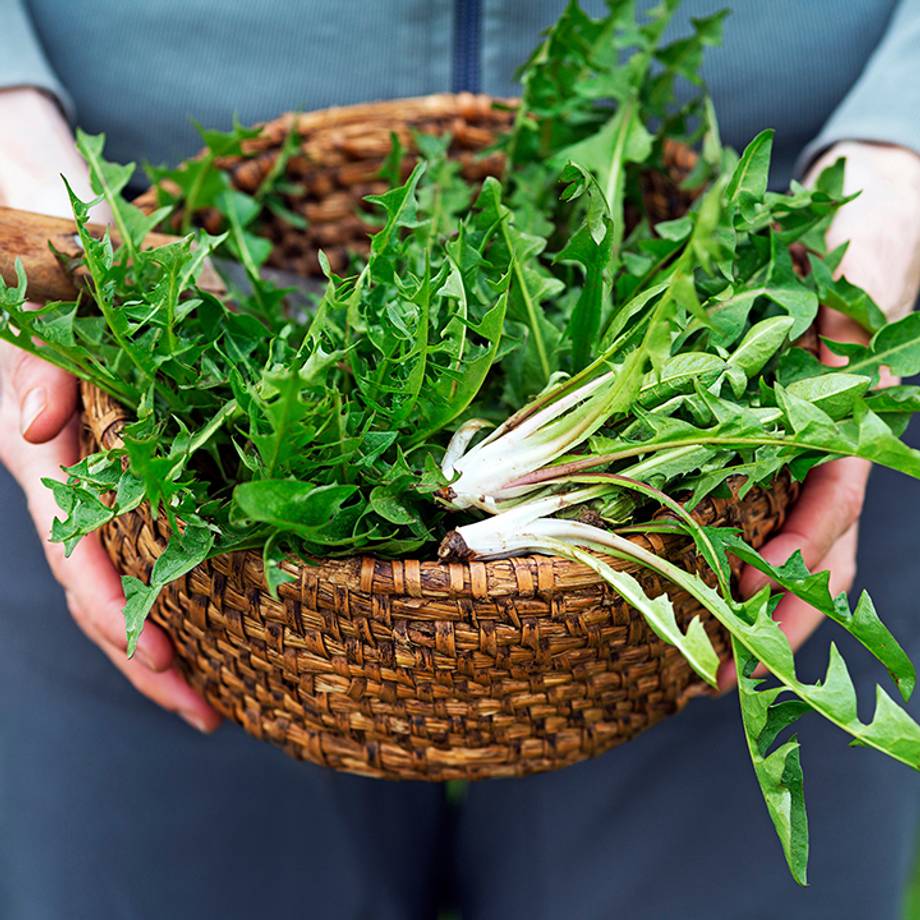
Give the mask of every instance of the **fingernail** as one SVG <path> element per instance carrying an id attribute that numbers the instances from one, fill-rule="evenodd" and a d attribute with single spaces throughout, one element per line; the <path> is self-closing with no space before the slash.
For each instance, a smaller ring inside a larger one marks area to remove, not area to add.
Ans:
<path id="1" fill-rule="evenodd" d="M 46 390 L 42 387 L 37 387 L 28 391 L 24 397 L 21 403 L 20 430 L 22 435 L 26 434 L 39 415 L 43 412 L 46 407 Z"/>
<path id="2" fill-rule="evenodd" d="M 136 648 L 135 652 L 135 656 L 138 661 L 147 668 L 152 671 L 158 670 L 155 665 L 154 660 L 150 652 L 143 644 L 139 643 Z"/>
<path id="3" fill-rule="evenodd" d="M 195 712 L 189 711 L 184 711 L 180 710 L 179 715 L 190 725 L 198 731 L 204 734 L 211 734 L 211 729 L 207 724 L 202 716 Z"/>
<path id="4" fill-rule="evenodd" d="M 166 669 L 171 662 L 171 656 L 167 656 L 163 661 L 163 655 L 157 656 L 154 651 L 157 644 L 155 636 L 146 630 L 144 630 L 139 637 L 135 651 L 136 658 L 146 667 L 155 672 L 160 672 Z M 162 660 L 157 664 L 158 657 Z"/>

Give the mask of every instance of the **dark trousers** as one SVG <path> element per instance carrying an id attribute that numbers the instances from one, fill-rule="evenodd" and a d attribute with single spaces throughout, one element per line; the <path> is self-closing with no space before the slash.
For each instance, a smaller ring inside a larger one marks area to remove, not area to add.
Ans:
<path id="1" fill-rule="evenodd" d="M 0 920 L 202 920 L 238 918 L 432 920 L 446 901 L 459 906 L 464 920 L 781 918 L 896 920 L 920 817 L 920 786 L 914 773 L 870 751 L 849 749 L 842 733 L 812 716 L 800 728 L 812 840 L 811 887 L 802 891 L 790 880 L 748 762 L 735 697 L 693 703 L 683 714 L 596 760 L 549 775 L 471 785 L 462 801 L 449 804 L 441 785 L 387 783 L 348 776 L 292 761 L 229 724 L 207 739 L 140 698 L 72 624 L 13 483 L 0 475 Z M 915 547 L 920 485 L 878 471 L 873 477 L 862 534 L 860 580 L 870 585 L 880 611 L 918 659 L 920 579 Z M 830 630 L 824 627 L 800 655 L 803 673 L 817 677 L 825 664 Z M 853 669 L 863 700 L 870 705 L 875 671 L 863 664 Z"/>

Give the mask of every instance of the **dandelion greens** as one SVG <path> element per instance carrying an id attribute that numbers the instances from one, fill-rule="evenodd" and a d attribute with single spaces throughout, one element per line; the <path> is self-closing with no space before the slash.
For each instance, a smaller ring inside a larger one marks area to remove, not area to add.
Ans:
<path id="1" fill-rule="evenodd" d="M 810 189 L 796 183 L 784 194 L 767 186 L 773 133 L 764 131 L 739 155 L 721 145 L 715 113 L 697 74 L 703 50 L 719 41 L 724 14 L 693 21 L 691 35 L 666 44 L 662 36 L 677 3 L 665 0 L 638 21 L 629 2 L 608 0 L 608 14 L 593 20 L 571 1 L 520 73 L 523 96 L 509 131 L 496 142 L 506 160 L 504 175 L 471 188 L 449 156 L 451 137 L 417 137 L 418 164 L 403 181 L 398 141 L 382 172 L 390 187 L 364 206 L 376 229 L 344 275 L 325 268 L 325 286 L 304 316 L 288 310 L 288 293 L 261 274 L 271 245 L 256 232 L 264 210 L 302 224 L 286 203 L 285 161 L 297 147 L 293 132 L 276 167 L 252 196 L 233 188 L 218 161 L 241 152 L 253 129 L 202 133 L 207 152 L 177 169 L 154 168 L 161 208 L 146 216 L 122 197 L 133 168 L 105 161 L 103 136 L 77 135 L 97 200 L 71 199 L 84 250 L 85 289 L 78 300 L 26 307 L 27 278 L 0 288 L 0 337 L 97 386 L 130 410 L 121 445 L 85 458 L 67 470 L 67 482 L 48 482 L 62 511 L 51 536 L 71 551 L 80 538 L 146 502 L 171 524 L 172 537 L 147 582 L 125 578 L 130 653 L 161 588 L 210 556 L 242 549 L 261 550 L 270 591 L 289 579 L 282 560 L 359 554 L 440 556 L 462 559 L 545 552 L 581 561 L 640 612 L 657 635 L 680 650 L 703 680 L 715 685 L 719 661 L 699 617 L 682 628 L 667 595 L 651 598 L 620 563 L 647 568 L 694 597 L 731 636 L 744 738 L 793 877 L 805 883 L 808 846 L 802 751 L 788 729 L 806 712 L 825 717 L 858 743 L 920 770 L 920 725 L 879 686 L 873 719 L 861 721 L 846 663 L 832 642 L 825 679 L 811 684 L 798 677 L 789 643 L 771 615 L 781 593 L 792 593 L 817 609 L 882 663 L 905 701 L 917 682 L 914 667 L 865 594 L 854 605 L 830 593 L 827 573 L 808 571 L 799 555 L 771 566 L 733 530 L 701 525 L 691 511 L 709 495 L 741 497 L 785 472 L 797 479 L 835 457 L 858 456 L 920 479 L 920 454 L 900 440 L 910 416 L 920 409 L 920 387 L 878 388 L 881 367 L 903 376 L 920 373 L 920 316 L 888 323 L 868 294 L 835 275 L 843 250 L 827 251 L 823 233 L 843 205 L 843 162 L 828 168 Z M 674 140 L 701 152 L 683 186 L 687 213 L 653 217 L 644 205 L 642 177 L 663 171 Z M 853 318 L 872 336 L 867 345 L 827 342 L 844 366 L 826 368 L 806 346 L 819 304 Z M 627 534 L 664 530 L 685 533 L 715 576 L 715 587 L 628 539 Z M 210 253 L 233 257 L 243 266 L 251 288 L 221 300 L 195 283 Z M 733 597 L 729 555 L 760 569 L 774 583 L 746 601 Z M 118 238 L 94 239 L 85 228 L 95 201 L 110 206 Z M 145 235 L 174 213 L 185 238 L 167 247 L 144 248 Z M 203 208 L 221 215 L 224 232 L 213 236 L 195 226 Z M 696 94 L 677 103 L 679 81 Z"/>

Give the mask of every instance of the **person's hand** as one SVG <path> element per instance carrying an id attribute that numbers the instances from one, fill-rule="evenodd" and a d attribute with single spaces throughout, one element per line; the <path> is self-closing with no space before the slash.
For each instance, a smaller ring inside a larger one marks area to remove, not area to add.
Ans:
<path id="1" fill-rule="evenodd" d="M 920 155 L 902 148 L 849 141 L 834 146 L 816 162 L 809 175 L 809 181 L 840 156 L 846 156 L 845 192 L 861 191 L 861 195 L 838 212 L 828 234 L 829 249 L 849 240 L 850 244 L 839 270 L 850 281 L 864 288 L 890 320 L 901 318 L 912 309 L 920 287 Z M 858 523 L 871 464 L 858 458 L 845 458 L 819 466 L 808 475 L 800 496 L 781 531 L 761 548 L 761 554 L 772 564 L 780 564 L 799 549 L 811 570 L 829 570 L 831 593 L 849 590 L 855 577 Z M 820 624 L 824 615 L 797 598 L 787 595 L 774 614 L 796 650 Z M 854 322 L 833 310 L 821 309 L 817 323 L 819 335 L 838 341 L 865 342 L 868 335 Z M 739 588 L 744 598 L 756 593 L 769 579 L 748 565 L 741 573 Z M 735 684 L 734 664 L 725 663 L 719 677 L 723 689 Z M 847 362 L 821 345 L 821 360 L 838 366 Z M 888 385 L 896 381 L 883 373 L 881 385 Z"/>
<path id="2" fill-rule="evenodd" d="M 79 458 L 76 380 L 60 370 L 5 343 L 0 343 L 0 461 L 11 473 L 25 493 L 36 528 L 43 539 L 47 559 L 54 576 L 63 587 L 71 614 L 86 636 L 102 650 L 138 691 L 202 731 L 211 731 L 220 723 L 220 717 L 186 682 L 175 665 L 172 646 L 166 634 L 152 623 L 145 625 L 134 659 L 127 659 L 121 583 L 96 534 L 83 540 L 67 560 L 60 545 L 47 540 L 57 509 L 51 492 L 41 482 L 42 477 L 63 478 L 61 467 L 75 463 Z M 92 197 L 85 168 L 76 152 L 68 129 L 52 101 L 33 89 L 0 91 L 0 124 L 28 126 L 28 130 L 12 130 L 0 154 L 0 201 L 5 205 L 69 217 L 68 201 L 59 174 L 64 173 L 84 201 Z"/>

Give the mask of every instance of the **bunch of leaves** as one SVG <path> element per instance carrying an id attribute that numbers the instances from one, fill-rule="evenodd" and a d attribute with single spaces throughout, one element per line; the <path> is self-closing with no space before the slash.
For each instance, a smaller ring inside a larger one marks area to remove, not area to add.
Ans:
<path id="1" fill-rule="evenodd" d="M 54 533 L 71 549 L 76 540 L 144 500 L 172 526 L 171 554 L 188 569 L 210 555 L 248 547 L 263 548 L 273 588 L 285 577 L 277 564 L 286 552 L 304 556 L 373 552 L 395 554 L 417 551 L 432 539 L 439 515 L 425 495 L 441 482 L 432 458 L 439 433 L 465 412 L 503 352 L 509 281 L 517 257 L 502 236 L 508 218 L 497 181 L 487 181 L 471 205 L 471 191 L 446 155 L 449 139 L 421 139 L 422 157 L 407 181 L 368 201 L 379 210 L 382 227 L 371 239 L 370 254 L 357 275 L 342 278 L 328 272 L 328 286 L 305 324 L 285 318 L 282 292 L 258 274 L 264 254 L 248 231 L 253 203 L 240 192 L 222 191 L 230 229 L 216 238 L 199 230 L 168 246 L 145 250 L 142 241 L 153 223 L 119 196 L 132 170 L 102 160 L 102 139 L 79 135 L 99 200 L 86 203 L 71 195 L 89 281 L 86 294 L 73 303 L 51 303 L 36 311 L 26 309 L 26 278 L 2 292 L 1 336 L 98 386 L 130 409 L 137 418 L 122 431 L 123 446 L 94 455 L 71 469 L 68 484 L 54 487 L 65 516 Z M 252 291 L 242 303 L 223 302 L 195 285 L 203 260 L 230 240 L 251 277 Z M 164 579 L 156 571 L 148 591 L 129 582 L 127 618 L 134 638 Z M 87 229 L 89 210 L 103 198 L 112 210 L 120 241 L 94 239 Z M 162 566 L 172 579 L 182 572 L 171 562 Z"/>
<path id="2" fill-rule="evenodd" d="M 90 203 L 71 196 L 89 284 L 78 300 L 26 309 L 26 279 L 0 290 L 0 337 L 95 384 L 130 410 L 120 446 L 83 458 L 53 490 L 63 513 L 52 535 L 66 546 L 146 501 L 172 534 L 147 583 L 125 579 L 130 651 L 161 588 L 211 555 L 248 548 L 261 550 L 271 591 L 292 577 L 287 557 L 426 552 L 446 526 L 445 497 L 467 489 L 475 505 L 504 513 L 460 527 L 488 552 L 561 552 L 592 566 L 712 683 L 719 661 L 699 620 L 681 630 L 668 598 L 648 598 L 637 582 L 585 549 L 638 561 L 688 591 L 732 634 L 743 722 L 755 770 L 794 875 L 804 882 L 807 835 L 798 744 L 779 737 L 806 709 L 818 712 L 864 743 L 917 768 L 920 758 L 914 721 L 883 694 L 872 723 L 858 721 L 848 674 L 836 650 L 824 684 L 803 684 L 771 613 L 777 599 L 767 591 L 742 604 L 731 597 L 728 553 L 763 568 L 781 589 L 798 594 L 863 643 L 892 673 L 905 699 L 914 685 L 913 669 L 865 597 L 854 608 L 827 593 L 827 575 L 808 573 L 799 559 L 771 568 L 733 533 L 700 526 L 687 512 L 709 495 L 743 495 L 787 468 L 795 478 L 837 456 L 859 456 L 920 477 L 920 456 L 899 439 L 920 398 L 917 387 L 875 390 L 883 365 L 902 375 L 920 372 L 920 325 L 913 316 L 889 325 L 867 294 L 835 275 L 844 251 L 826 252 L 823 235 L 844 198 L 842 162 L 828 169 L 811 189 L 795 183 L 785 195 L 767 190 L 772 132 L 759 134 L 740 157 L 721 146 L 715 112 L 702 92 L 685 105 L 675 103 L 677 80 L 697 84 L 702 49 L 718 41 L 723 14 L 693 22 L 691 35 L 665 45 L 663 37 L 677 0 L 666 0 L 640 20 L 627 0 L 609 0 L 607 15 L 594 20 L 572 1 L 522 71 L 523 99 L 502 148 L 509 164 L 505 176 L 470 189 L 451 160 L 451 137 L 416 137 L 418 161 L 406 178 L 398 144 L 383 169 L 389 190 L 366 201 L 374 225 L 367 254 L 342 276 L 325 267 L 326 287 L 307 317 L 292 317 L 285 291 L 261 275 L 271 245 L 257 233 L 266 210 L 299 227 L 284 166 L 299 144 L 294 128 L 273 168 L 253 195 L 234 188 L 222 166 L 226 157 L 245 157 L 254 129 L 202 133 L 206 153 L 175 170 L 155 169 L 162 208 L 147 216 L 121 198 L 134 167 L 105 162 L 102 137 L 78 136 L 96 194 L 112 211 L 116 235 L 97 240 L 87 230 Z M 684 183 L 693 206 L 665 221 L 647 211 L 642 192 L 642 174 L 664 169 L 666 145 L 675 138 L 702 142 L 698 165 Z M 717 588 L 626 541 L 615 529 L 646 532 L 678 528 L 688 533 L 717 577 Z M 827 343 L 849 363 L 825 368 L 803 344 L 821 303 L 856 320 L 873 336 L 867 346 Z M 475 464 L 450 472 L 477 429 L 509 416 L 488 438 L 513 435 L 516 457 L 490 449 L 489 479 L 502 484 L 486 496 L 476 488 Z M 250 288 L 219 299 L 196 284 L 203 262 L 213 253 L 229 254 L 245 268 Z M 146 232 L 168 219 L 186 235 L 167 247 L 144 249 Z M 216 237 L 195 228 L 196 214 L 216 208 L 224 231 Z M 776 682 L 763 689 L 753 671 L 760 661 Z M 674 519 L 651 518 L 662 504 Z M 518 471 L 501 483 L 503 463 Z"/>
<path id="3" fill-rule="evenodd" d="M 845 250 L 825 252 L 823 237 L 829 221 L 842 204 L 842 162 L 829 167 L 810 190 L 795 184 L 786 195 L 767 191 L 772 133 L 764 131 L 739 158 L 717 157 L 726 167 L 686 215 L 633 236 L 614 272 L 608 234 L 613 216 L 583 167 L 568 169 L 568 195 L 588 197 L 584 221 L 574 237 L 582 253 L 598 245 L 601 257 L 579 259 L 600 290 L 610 285 L 597 301 L 611 311 L 600 322 L 600 344 L 582 370 L 541 394 L 504 429 L 509 440 L 541 411 L 604 378 L 610 382 L 551 423 L 553 439 L 567 426 L 578 432 L 564 456 L 541 460 L 540 445 L 550 443 L 550 427 L 529 429 L 514 446 L 535 461 L 530 473 L 511 477 L 491 493 L 496 517 L 460 527 L 450 544 L 483 557 L 530 550 L 568 556 L 586 563 L 641 612 L 657 635 L 679 648 L 693 668 L 715 687 L 718 658 L 698 619 L 682 632 L 667 597 L 649 598 L 634 578 L 606 564 L 604 554 L 646 566 L 695 598 L 729 631 L 738 672 L 743 724 L 756 775 L 794 877 L 805 882 L 808 840 L 800 746 L 786 731 L 804 712 L 816 712 L 852 736 L 854 744 L 871 747 L 920 770 L 920 726 L 879 687 L 874 718 L 865 723 L 857 716 L 856 693 L 841 654 L 832 643 L 826 679 L 810 685 L 796 675 L 791 647 L 771 615 L 781 596 L 766 589 L 747 602 L 737 602 L 731 592 L 730 554 L 764 571 L 782 591 L 796 594 L 854 637 L 887 667 L 905 701 L 915 686 L 914 667 L 864 594 L 852 611 L 845 595 L 831 596 L 827 573 L 809 573 L 798 554 L 781 567 L 771 566 L 733 531 L 699 525 L 688 512 L 712 493 L 740 499 L 756 484 L 769 486 L 784 469 L 800 480 L 816 465 L 844 456 L 862 457 L 920 479 L 920 453 L 900 440 L 910 414 L 920 405 L 920 389 L 911 385 L 876 391 L 882 365 L 906 376 L 920 372 L 920 324 L 915 314 L 888 325 L 867 293 L 833 275 Z M 629 533 L 673 530 L 689 534 L 717 579 L 717 588 L 599 525 Z M 861 324 L 871 337 L 867 345 L 825 342 L 848 362 L 836 369 L 822 365 L 802 337 L 813 324 L 820 301 Z M 477 486 L 475 461 L 451 483 L 452 495 Z M 807 257 L 810 273 L 795 270 L 792 246 Z M 653 510 L 665 506 L 674 520 L 648 520 Z M 764 665 L 772 681 L 767 687 L 755 674 L 756 665 Z"/>
<path id="4" fill-rule="evenodd" d="M 620 101 L 599 132 L 597 119 L 570 117 L 579 95 L 571 87 L 597 62 L 594 39 L 607 49 L 619 25 L 614 3 L 611 16 L 598 23 L 570 6 L 525 71 L 525 103 L 505 150 L 530 182 L 536 161 L 561 150 L 567 159 L 565 201 L 577 204 L 553 215 L 573 226 L 555 259 L 578 266 L 585 279 L 569 315 L 573 339 L 583 332 L 592 337 L 572 349 L 571 376 L 543 391 L 499 430 L 509 440 L 549 405 L 570 398 L 606 374 L 611 382 L 562 417 L 517 439 L 514 448 L 535 463 L 531 474 L 516 475 L 485 497 L 498 517 L 459 527 L 462 547 L 481 556 L 534 551 L 572 556 L 590 565 L 644 615 L 656 633 L 679 648 L 699 674 L 714 685 L 718 659 L 698 620 L 683 633 L 666 598 L 647 598 L 637 583 L 584 548 L 645 564 L 694 596 L 732 634 L 744 728 L 758 780 L 794 877 L 804 884 L 808 847 L 800 750 L 794 738 L 775 743 L 804 711 L 816 711 L 855 739 L 920 770 L 920 727 L 879 688 L 875 718 L 865 724 L 856 717 L 855 691 L 842 658 L 833 645 L 826 680 L 811 686 L 796 678 L 791 648 L 770 615 L 780 597 L 767 591 L 743 605 L 732 597 L 728 552 L 766 571 L 782 590 L 797 594 L 855 637 L 888 667 L 905 701 L 915 685 L 913 667 L 864 594 L 852 613 L 845 597 L 830 597 L 827 573 L 810 574 L 797 556 L 780 568 L 771 567 L 736 534 L 700 527 L 686 512 L 712 493 L 740 499 L 756 484 L 768 486 L 783 469 L 802 479 L 813 466 L 841 456 L 859 456 L 920 478 L 920 455 L 899 439 L 920 399 L 916 386 L 875 391 L 882 365 L 903 376 L 920 372 L 920 326 L 915 315 L 889 325 L 868 294 L 835 274 L 846 248 L 827 253 L 823 236 L 836 210 L 845 204 L 842 161 L 827 169 L 811 189 L 794 182 L 786 195 L 768 191 L 772 131 L 757 136 L 740 158 L 721 147 L 714 111 L 702 104 L 703 156 L 693 179 L 706 186 L 687 215 L 660 224 L 642 220 L 621 243 L 614 229 L 625 224 L 619 190 L 624 161 L 610 154 L 627 150 L 634 137 L 641 169 L 654 162 L 655 143 L 640 94 L 610 95 Z M 677 527 L 691 534 L 719 581 L 718 589 L 656 557 L 639 558 L 631 544 L 584 521 L 641 533 Z M 853 319 L 872 336 L 867 346 L 825 343 L 849 363 L 835 370 L 820 364 L 807 337 L 820 303 Z M 454 478 L 447 496 L 477 492 L 475 461 Z M 547 444 L 562 443 L 566 426 L 575 432 L 564 456 L 545 461 Z M 678 523 L 647 520 L 660 505 L 673 506 Z M 638 124 L 628 131 L 624 99 L 637 102 Z M 761 662 L 774 680 L 766 690 L 753 672 Z M 718 26 L 715 19 L 697 31 L 696 42 Z"/>

